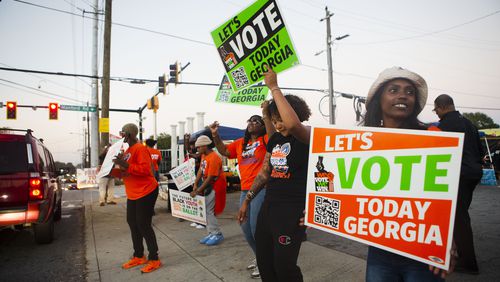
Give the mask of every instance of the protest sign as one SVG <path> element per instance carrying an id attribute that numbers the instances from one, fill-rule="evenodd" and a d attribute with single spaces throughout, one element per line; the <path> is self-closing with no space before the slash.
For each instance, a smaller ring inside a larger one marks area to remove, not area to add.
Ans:
<path id="1" fill-rule="evenodd" d="M 443 269 L 449 268 L 455 212 L 463 144 L 463 134 L 457 133 L 377 128 L 370 127 L 347 129 L 332 127 L 326 128 L 312 127 L 308 171 L 306 209 L 306 225 L 389 251 Z"/>
<path id="2" fill-rule="evenodd" d="M 299 64 L 299 60 L 281 13 L 278 7 L 276 0 L 258 0 L 238 14 L 233 17 L 214 30 L 211 34 L 233 89 L 237 91 L 263 80 L 263 73 L 270 67 L 277 73 Z"/>
<path id="3" fill-rule="evenodd" d="M 173 180 L 179 191 L 181 191 L 187 187 L 193 184 L 196 178 L 195 171 L 195 161 L 192 157 L 189 160 L 176 167 L 169 172 Z"/>
<path id="4" fill-rule="evenodd" d="M 239 91 L 233 91 L 230 84 L 229 80 L 226 75 L 224 75 L 216 97 L 216 102 L 234 104 L 248 105 L 255 106 L 259 106 L 265 101 L 267 97 L 270 89 L 266 86 L 260 85 L 254 85 L 250 87 L 243 89 Z"/>
<path id="5" fill-rule="evenodd" d="M 77 169 L 77 186 L 79 189 L 84 188 L 90 188 L 97 187 L 98 185 L 96 177 L 97 172 L 97 168 L 85 168 L 83 169 Z"/>
<path id="6" fill-rule="evenodd" d="M 124 151 L 128 148 L 128 144 L 123 142 L 125 138 L 122 138 L 112 145 L 109 148 L 106 155 L 102 165 L 96 177 L 99 179 L 109 174 L 114 166 L 113 160 L 122 150 Z"/>
<path id="7" fill-rule="evenodd" d="M 197 195 L 195 198 L 192 198 L 189 193 L 169 189 L 170 196 L 170 200 L 172 216 L 185 219 L 191 221 L 206 225 L 206 220 L 205 197 Z"/>

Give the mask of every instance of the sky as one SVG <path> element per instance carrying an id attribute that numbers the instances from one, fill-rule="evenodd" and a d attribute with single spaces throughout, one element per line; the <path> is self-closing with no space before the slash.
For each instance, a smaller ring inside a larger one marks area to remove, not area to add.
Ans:
<path id="1" fill-rule="evenodd" d="M 347 1 L 303 0 L 277 0 L 301 64 L 278 75 L 280 87 L 328 89 L 327 62 L 326 52 L 315 54 L 326 49 L 326 23 L 319 20 L 325 16 L 325 5 L 334 14 L 331 19 L 332 36 L 337 37 L 347 34 L 351 36 L 333 43 L 334 90 L 364 96 L 379 73 L 387 67 L 400 66 L 420 74 L 430 87 L 427 105 L 419 117 L 424 122 L 437 121 L 432 104 L 438 94 L 446 93 L 452 96 L 460 112 L 484 112 L 500 124 L 500 2 L 495 0 L 444 0 L 440 1 L 354 0 Z M 209 33 L 254 1 L 217 0 L 205 1 L 188 0 L 180 1 L 152 0 L 114 0 L 112 17 L 111 66 L 111 76 L 153 79 L 169 71 L 169 64 L 179 61 L 182 65 L 191 64 L 183 71 L 181 80 L 187 82 L 220 83 L 224 70 Z M 94 0 L 25 0 L 31 3 L 77 14 L 71 15 L 11 0 L 1 0 L 0 5 L 0 66 L 5 67 L 91 75 L 92 20 L 83 18 L 83 11 L 91 12 Z M 261 112 L 259 107 L 215 103 L 217 87 L 208 86 L 170 85 L 168 95 L 159 95 L 160 108 L 157 115 L 157 132 L 171 133 L 171 125 L 195 116 L 197 112 L 205 112 L 205 125 L 216 120 L 222 125 L 245 129 L 248 117 Z M 80 105 L 90 101 L 90 79 L 0 71 L 0 102 L 13 101 L 23 105 L 46 105 L 50 102 L 72 105 Z M 0 112 L 0 127 L 30 128 L 38 138 L 43 138 L 57 161 L 80 163 L 86 124 L 82 119 L 86 114 L 82 112 L 60 111 L 58 121 L 49 121 L 47 109 L 19 108 L 17 121 L 5 120 L 5 106 Z M 157 91 L 157 82 L 140 85 L 113 81 L 110 87 L 110 108 L 138 109 Z M 328 100 L 323 93 L 306 91 L 285 91 L 305 98 L 313 113 L 308 125 L 328 125 Z M 336 125 L 351 127 L 357 125 L 351 99 L 337 97 Z M 110 112 L 110 132 L 116 134 L 126 122 L 138 123 L 138 114 Z M 145 109 L 143 126 L 147 137 L 154 134 L 154 113 Z M 99 25 L 99 74 L 102 75 L 102 46 L 103 26 L 102 21 Z M 105 1 L 99 0 L 99 8 L 103 9 Z M 149 31 L 128 28 L 123 25 L 141 28 Z"/>

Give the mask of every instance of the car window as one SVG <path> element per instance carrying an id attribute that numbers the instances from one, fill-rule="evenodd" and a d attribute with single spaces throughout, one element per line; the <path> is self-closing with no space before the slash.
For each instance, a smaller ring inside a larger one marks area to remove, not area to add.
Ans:
<path id="1" fill-rule="evenodd" d="M 41 144 L 37 142 L 37 150 L 39 162 L 39 172 L 43 172 L 47 171 L 47 165 L 45 157 L 44 149 L 42 145 Z"/>
<path id="2" fill-rule="evenodd" d="M 47 164 L 47 166 L 51 172 L 54 172 L 55 171 L 55 167 L 51 153 L 45 148 L 45 153 L 48 166 Z"/>
<path id="3" fill-rule="evenodd" d="M 2 142 L 0 145 L 0 174 L 12 173 L 19 172 L 25 172 L 28 170 L 28 166 L 27 162 L 28 158 L 27 154 L 26 143 L 22 142 Z"/>

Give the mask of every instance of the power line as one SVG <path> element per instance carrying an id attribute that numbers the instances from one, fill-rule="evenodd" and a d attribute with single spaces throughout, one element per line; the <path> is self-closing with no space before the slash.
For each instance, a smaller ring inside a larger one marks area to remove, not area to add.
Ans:
<path id="1" fill-rule="evenodd" d="M 212 43 L 205 42 L 180 36 L 162 32 L 134 26 L 129 25 L 115 22 L 112 22 L 113 25 L 129 28 L 131 29 L 143 31 L 169 37 L 190 42 L 213 47 Z M 89 19 L 95 20 L 95 18 L 84 15 L 77 14 L 67 11 L 49 7 L 28 2 L 20 0 L 13 0 L 13 1 L 32 6 L 49 10 L 67 14 L 80 17 L 80 16 L 84 18 Z M 104 22 L 104 19 L 97 18 L 98 21 Z"/>
<path id="2" fill-rule="evenodd" d="M 64 96 L 53 93 L 35 88 L 28 86 L 12 81 L 0 78 L 0 80 L 6 82 L 19 86 L 23 87 L 40 92 L 50 95 L 60 98 L 73 101 L 80 103 L 84 103 L 84 102 L 79 100 Z"/>
<path id="3" fill-rule="evenodd" d="M 2 83 L 0 83 L 0 85 L 2 85 L 6 87 L 8 87 L 21 91 L 32 94 L 50 99 L 55 99 L 53 96 L 45 95 L 44 94 L 31 91 L 10 85 Z M 76 101 L 83 104 L 84 102 L 62 96 L 59 97 L 59 98 L 64 100 L 74 102 Z M 10 81 L 7 82 L 11 83 Z M 22 86 L 25 87 L 27 86 Z M 51 93 L 50 95 L 52 95 Z"/>

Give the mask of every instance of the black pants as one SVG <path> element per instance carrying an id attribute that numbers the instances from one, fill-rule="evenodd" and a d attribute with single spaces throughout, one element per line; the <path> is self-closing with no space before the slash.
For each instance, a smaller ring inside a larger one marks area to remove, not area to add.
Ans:
<path id="1" fill-rule="evenodd" d="M 478 269 L 474 247 L 470 216 L 468 212 L 473 196 L 473 192 L 480 180 L 481 179 L 461 179 L 459 183 L 459 188 L 457 200 L 457 205 L 455 219 L 454 234 L 454 238 L 457 248 L 459 259 L 456 265 L 472 270 L 476 270 Z"/>
<path id="2" fill-rule="evenodd" d="M 299 225 L 299 219 L 303 216 L 304 204 L 295 204 L 271 203 L 264 201 L 258 216 L 255 235 L 256 245 L 256 255 L 258 267 L 261 275 L 262 281 L 270 281 L 274 282 L 281 281 L 292 282 L 304 280 L 300 269 L 297 264 L 298 256 L 305 232 L 305 227 Z"/>
<path id="3" fill-rule="evenodd" d="M 127 200 L 127 221 L 130 227 L 135 257 L 143 257 L 144 253 L 143 239 L 145 239 L 149 254 L 148 255 L 148 260 L 158 260 L 158 247 L 155 234 L 152 225 L 152 219 L 155 203 L 158 196 L 158 188 L 157 188 L 149 194 L 137 200 Z"/>

